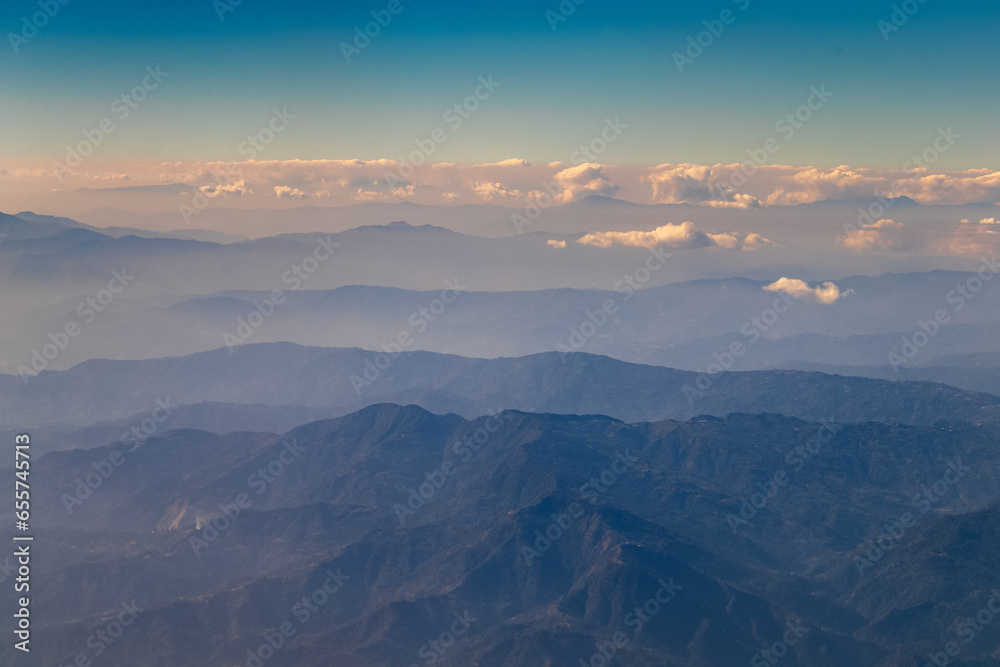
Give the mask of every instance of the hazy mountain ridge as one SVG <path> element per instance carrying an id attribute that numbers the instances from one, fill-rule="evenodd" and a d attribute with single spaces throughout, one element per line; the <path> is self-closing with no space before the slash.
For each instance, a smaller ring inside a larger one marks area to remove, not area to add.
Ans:
<path id="1" fill-rule="evenodd" d="M 45 372 L 24 385 L 18 376 L 0 376 L 0 423 L 12 428 L 40 425 L 87 426 L 105 420 L 135 420 L 168 400 L 174 407 L 205 402 L 262 404 L 274 407 L 273 419 L 280 420 L 315 409 L 348 411 L 379 402 L 409 402 L 440 412 L 454 412 L 469 417 L 501 409 L 577 414 L 607 414 L 630 422 L 670 418 L 685 419 L 702 414 L 727 415 L 733 412 L 773 412 L 811 420 L 868 421 L 926 424 L 941 420 L 995 423 L 1000 420 L 1000 398 L 933 383 L 897 382 L 784 370 L 722 373 L 710 376 L 660 367 L 632 364 L 594 355 L 549 353 L 518 358 L 476 359 L 422 352 L 400 353 L 384 371 L 374 367 L 374 353 L 358 349 L 312 348 L 285 343 L 250 345 L 177 358 L 137 361 L 92 360 L 64 372 Z M 207 410 L 190 423 L 208 427 L 213 411 Z"/>
<path id="2" fill-rule="evenodd" d="M 883 365 L 943 307 L 948 317 L 912 363 L 950 355 L 1000 352 L 1000 339 L 991 335 L 1000 307 L 1000 290 L 985 288 L 956 312 L 947 299 L 970 274 L 946 272 L 838 279 L 843 295 L 832 305 L 784 297 L 762 289 L 772 281 L 741 278 L 690 281 L 635 290 L 619 277 L 604 289 L 542 289 L 523 292 L 483 292 L 469 274 L 422 272 L 429 290 L 353 285 L 324 290 L 312 278 L 300 279 L 288 265 L 272 276 L 272 287 L 282 290 L 227 290 L 203 296 L 187 294 L 176 270 L 155 290 L 146 281 L 150 273 L 119 266 L 135 280 L 89 323 L 79 315 L 86 293 L 44 307 L 33 301 L 31 310 L 17 317 L 4 331 L 0 367 L 9 373 L 31 365 L 33 355 L 73 321 L 84 330 L 46 366 L 60 370 L 90 358 L 149 358 L 184 355 L 247 342 L 293 342 L 305 345 L 380 349 L 406 330 L 412 334 L 408 348 L 478 357 L 523 356 L 562 348 L 604 354 L 632 362 L 703 369 L 735 342 L 744 352 L 733 360 L 733 370 L 757 370 L 799 362 Z M 419 315 L 451 285 L 459 294 L 448 293 L 453 302 L 432 318 Z M 250 257 L 234 258 L 221 268 L 239 273 L 255 265 Z M 44 276 L 44 262 L 29 265 L 38 282 L 67 280 L 68 276 Z M 276 248 L 303 247 L 288 239 L 271 239 Z M 312 277 L 325 271 L 323 262 Z"/>

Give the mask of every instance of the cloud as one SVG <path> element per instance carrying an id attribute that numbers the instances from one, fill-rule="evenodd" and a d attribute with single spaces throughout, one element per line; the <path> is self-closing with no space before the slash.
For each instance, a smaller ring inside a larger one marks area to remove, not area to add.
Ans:
<path id="1" fill-rule="evenodd" d="M 740 247 L 741 241 L 739 237 L 734 234 L 728 233 L 723 233 L 717 234 L 707 233 L 706 235 L 712 242 L 716 246 L 726 249 L 736 249 Z"/>
<path id="2" fill-rule="evenodd" d="M 207 196 L 232 195 L 240 196 L 253 194 L 253 190 L 248 186 L 244 179 L 240 178 L 226 183 L 219 183 L 203 185 L 197 189 Z"/>
<path id="3" fill-rule="evenodd" d="M 901 179 L 898 184 L 899 192 L 925 204 L 952 204 L 996 201 L 1000 195 L 1000 172 L 987 169 L 976 169 L 960 172 L 922 175 L 918 177 Z"/>
<path id="4" fill-rule="evenodd" d="M 557 205 L 572 202 L 590 195 L 610 196 L 642 204 L 661 203 L 744 209 L 775 205 L 794 205 L 832 199 L 905 195 L 923 204 L 983 203 L 1000 201 L 1000 171 L 985 169 L 934 173 L 926 168 L 919 170 L 875 170 L 842 165 L 834 168 L 769 164 L 749 171 L 739 164 L 576 165 L 565 162 L 534 162 L 515 158 L 487 163 L 427 163 L 415 166 L 390 159 L 268 160 L 232 162 L 216 161 L 116 161 L 106 164 L 95 160 L 59 180 L 48 161 L 0 159 L 0 166 L 7 174 L 2 181 L 37 186 L 37 191 L 48 193 L 53 186 L 67 192 L 82 186 L 129 185 L 136 189 L 121 192 L 134 198 L 147 197 L 153 206 L 173 207 L 165 191 L 140 189 L 158 185 L 185 184 L 189 193 L 203 187 L 203 193 L 248 196 L 250 202 L 266 206 L 276 187 L 296 188 L 314 198 L 317 192 L 328 191 L 323 204 L 349 205 L 361 200 L 408 201 L 430 205 L 443 203 L 443 193 L 454 193 L 449 203 L 484 203 L 484 196 L 502 204 L 510 199 L 504 193 L 521 192 L 526 199 L 534 191 L 558 194 Z M 217 180 L 227 181 L 222 175 L 246 180 L 246 184 L 215 188 Z M 285 196 L 282 202 L 295 203 Z"/>
<path id="5" fill-rule="evenodd" d="M 530 167 L 531 163 L 523 159 L 512 158 L 497 162 L 491 163 L 482 163 L 478 166 L 487 167 Z"/>
<path id="6" fill-rule="evenodd" d="M 730 250 L 753 250 L 763 247 L 778 247 L 776 243 L 756 233 L 749 234 L 745 237 L 733 232 L 709 233 L 698 231 L 692 222 L 686 221 L 679 224 L 669 223 L 650 231 L 602 232 L 590 233 L 578 239 L 579 243 L 604 248 L 612 247 L 617 245 L 635 247 L 654 248 L 663 246 L 687 249 L 692 249 L 713 247 Z"/>
<path id="7" fill-rule="evenodd" d="M 306 193 L 299 189 L 286 186 L 274 186 L 274 191 L 277 198 L 300 199 L 308 199 L 309 197 Z"/>
<path id="8" fill-rule="evenodd" d="M 720 179 L 712 167 L 686 163 L 678 165 L 663 164 L 654 168 L 647 178 L 653 186 L 653 201 L 657 203 L 674 204 L 694 204 L 725 208 L 758 208 L 763 204 L 754 196 L 737 192 L 730 184 Z"/>
<path id="9" fill-rule="evenodd" d="M 767 197 L 767 203 L 777 205 L 792 205 L 831 199 L 841 199 L 875 195 L 886 185 L 886 180 L 883 176 L 872 175 L 861 169 L 853 169 L 845 164 L 832 169 L 822 169 L 814 167 L 801 168 L 793 171 L 782 179 L 776 189 Z"/>
<path id="10" fill-rule="evenodd" d="M 546 245 L 552 246 L 550 247 L 561 249 L 566 247 L 566 242 L 557 240 L 548 240 Z"/>
<path id="11" fill-rule="evenodd" d="M 770 248 L 779 247 L 779 244 L 757 233 L 750 233 L 744 238 L 742 249 L 745 250 L 755 250 L 761 248 Z"/>
<path id="12" fill-rule="evenodd" d="M 613 197 L 620 191 L 620 186 L 612 182 L 602 165 L 591 163 L 586 163 L 565 169 L 555 174 L 553 178 L 564 189 L 555 199 L 560 203 L 566 203 L 578 200 L 588 196 L 597 195 L 609 197 Z"/>
<path id="13" fill-rule="evenodd" d="M 904 251 L 916 248 L 919 244 L 914 236 L 906 231 L 903 223 L 888 219 L 881 219 L 874 223 L 864 225 L 859 229 L 849 232 L 838 240 L 841 245 L 852 250 L 861 251 L 879 250 L 884 251 Z"/>
<path id="14" fill-rule="evenodd" d="M 388 195 L 383 192 L 363 190 L 359 188 L 355 194 L 355 199 L 362 202 L 383 201 L 388 199 Z"/>
<path id="15" fill-rule="evenodd" d="M 659 227 L 652 231 L 602 232 L 590 233 L 580 238 L 577 242 L 603 248 L 607 248 L 617 245 L 636 247 L 653 248 L 663 245 L 670 247 L 683 248 L 698 248 L 711 246 L 713 243 L 707 234 L 695 230 L 693 222 L 686 221 L 679 224 L 670 223 Z"/>
<path id="16" fill-rule="evenodd" d="M 1000 233 L 991 227 L 998 222 L 990 222 L 994 218 L 986 218 L 978 224 L 969 224 L 965 222 L 957 226 L 950 235 L 946 236 L 937 243 L 935 248 L 938 252 L 962 255 L 978 255 L 995 253 L 1000 246 Z"/>
<path id="17" fill-rule="evenodd" d="M 516 189 L 509 189 L 499 182 L 490 182 L 486 183 L 475 183 L 472 188 L 475 193 L 485 201 L 489 202 L 506 201 L 515 201 L 520 199 L 524 196 L 521 191 Z"/>
<path id="18" fill-rule="evenodd" d="M 410 184 L 402 187 L 398 187 L 391 190 L 391 195 L 397 198 L 404 199 L 412 198 L 417 193 L 417 185 Z"/>
<path id="19" fill-rule="evenodd" d="M 838 286 L 829 281 L 823 283 L 819 286 L 811 289 L 805 281 L 798 279 L 791 279 L 784 277 L 762 288 L 766 291 L 775 292 L 782 292 L 797 299 L 808 300 L 827 305 L 833 303 L 843 296 Z"/>
<path id="20" fill-rule="evenodd" d="M 1000 221 L 992 217 L 980 219 L 978 224 L 983 225 L 989 225 L 1000 224 Z"/>

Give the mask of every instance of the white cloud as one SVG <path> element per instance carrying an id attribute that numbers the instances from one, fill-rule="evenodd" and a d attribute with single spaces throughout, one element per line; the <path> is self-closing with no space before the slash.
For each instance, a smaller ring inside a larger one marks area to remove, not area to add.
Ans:
<path id="1" fill-rule="evenodd" d="M 811 289 L 805 281 L 798 279 L 791 279 L 784 277 L 762 288 L 766 291 L 775 292 L 782 292 L 794 298 L 813 301 L 822 304 L 832 304 L 843 296 L 838 286 L 829 281 L 823 283 L 819 286 Z"/>
<path id="2" fill-rule="evenodd" d="M 620 186 L 612 182 L 602 165 L 591 163 L 584 163 L 561 171 L 554 175 L 554 179 L 564 190 L 555 199 L 560 203 L 566 203 L 578 200 L 588 196 L 597 195 L 613 197 L 619 192 Z"/>
<path id="3" fill-rule="evenodd" d="M 706 247 L 712 245 L 712 241 L 705 233 L 696 231 L 692 222 L 686 221 L 679 224 L 668 223 L 651 231 L 603 232 L 590 233 L 580 238 L 577 242 L 603 248 L 607 248 L 617 245 L 652 248 L 664 245 L 669 247 L 686 248 L 693 248 Z"/>
<path id="4" fill-rule="evenodd" d="M 745 237 L 733 232 L 709 233 L 698 231 L 692 222 L 686 221 L 679 224 L 668 223 L 651 231 L 596 232 L 585 235 L 578 240 L 579 243 L 605 248 L 618 245 L 625 246 L 651 248 L 663 246 L 690 249 L 713 247 L 731 250 L 741 249 L 752 250 L 763 247 L 778 247 L 776 243 L 756 233 L 749 234 Z"/>
<path id="5" fill-rule="evenodd" d="M 417 188 L 415 185 L 410 184 L 402 187 L 398 187 L 391 190 L 392 196 L 402 199 L 411 198 L 416 194 Z"/>
<path id="6" fill-rule="evenodd" d="M 663 164 L 654 168 L 647 178 L 653 185 L 653 201 L 658 203 L 673 204 L 695 204 L 726 208 L 757 208 L 763 204 L 754 196 L 737 192 L 709 166 L 686 163 L 678 165 Z"/>
<path id="7" fill-rule="evenodd" d="M 383 201 L 389 199 L 385 192 L 370 191 L 359 188 L 355 194 L 355 199 L 362 202 Z"/>
<path id="8" fill-rule="evenodd" d="M 552 240 L 551 239 L 547 241 L 547 245 L 552 246 L 550 247 L 561 249 L 566 247 L 566 241 Z"/>
<path id="9" fill-rule="evenodd" d="M 809 203 L 822 200 L 847 198 L 876 195 L 885 183 L 884 177 L 869 174 L 867 170 L 851 168 L 845 164 L 832 169 L 822 169 L 814 167 L 797 168 L 781 179 L 779 186 L 767 198 L 768 204 L 783 205 Z"/>
<path id="10" fill-rule="evenodd" d="M 274 191 L 277 198 L 300 199 L 307 199 L 309 198 L 307 194 L 298 188 L 293 188 L 286 186 L 274 186 Z"/>
<path id="11" fill-rule="evenodd" d="M 918 177 L 902 179 L 899 183 L 900 192 L 924 204 L 950 203 L 969 203 L 989 201 L 995 201 L 1000 193 L 1000 172 L 987 169 L 975 169 L 954 173 L 945 173 L 922 175 Z"/>
<path id="12" fill-rule="evenodd" d="M 199 191 L 208 196 L 231 195 L 239 196 L 253 194 L 253 190 L 248 186 L 245 180 L 241 178 L 227 183 L 217 183 L 199 186 Z"/>
<path id="13" fill-rule="evenodd" d="M 482 163 L 478 166 L 487 167 L 492 167 L 496 166 L 503 167 L 530 167 L 531 163 L 523 159 L 512 158 L 501 161 L 492 163 Z"/>
<path id="14" fill-rule="evenodd" d="M 472 188 L 475 193 L 485 201 L 489 202 L 508 201 L 515 201 L 521 199 L 523 195 L 521 191 L 516 189 L 509 189 L 499 182 L 489 182 L 485 183 L 475 183 Z"/>

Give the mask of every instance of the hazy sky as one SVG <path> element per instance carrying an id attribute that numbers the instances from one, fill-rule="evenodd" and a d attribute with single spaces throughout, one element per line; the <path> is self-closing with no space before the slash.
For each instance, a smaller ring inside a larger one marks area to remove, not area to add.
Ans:
<path id="1" fill-rule="evenodd" d="M 534 162 L 571 161 L 571 152 L 602 129 L 605 117 L 618 116 L 631 127 L 602 157 L 600 162 L 638 165 L 735 163 L 775 132 L 775 122 L 807 101 L 811 86 L 826 86 L 834 95 L 781 151 L 782 164 L 898 169 L 907 156 L 925 147 L 938 126 L 952 126 L 966 138 L 940 159 L 940 169 L 997 168 L 1000 151 L 996 41 L 1000 21 L 995 2 L 912 2 L 917 11 L 885 39 L 877 22 L 891 20 L 893 2 L 788 3 L 747 0 L 700 3 L 585 1 L 553 29 L 546 10 L 558 12 L 559 1 L 485 3 L 400 1 L 401 10 L 348 64 L 340 46 L 389 1 L 341 3 L 245 0 L 218 17 L 223 0 L 179 0 L 169 3 L 70 0 L 27 41 L 11 40 L 24 26 L 22 18 L 40 11 L 37 1 L 7 0 L 0 9 L 5 38 L 0 53 L 0 121 L 4 128 L 0 158 L 55 160 L 105 117 L 115 119 L 115 129 L 96 150 L 101 159 L 225 161 L 240 159 L 239 144 L 269 121 L 273 108 L 286 108 L 296 119 L 267 149 L 266 159 L 399 158 L 437 127 L 449 128 L 449 138 L 435 150 L 434 161 L 487 162 L 516 157 Z M 476 91 L 478 77 L 491 75 L 501 85 L 453 132 L 442 119 L 446 109 Z M 732 22 L 680 73 L 672 56 L 726 9 Z M 124 120 L 116 119 L 111 103 L 143 81 L 148 65 L 170 73 Z"/>

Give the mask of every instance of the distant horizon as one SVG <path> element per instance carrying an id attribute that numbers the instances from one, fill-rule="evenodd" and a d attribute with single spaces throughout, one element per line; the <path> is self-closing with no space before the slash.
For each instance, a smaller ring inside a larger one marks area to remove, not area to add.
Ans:
<path id="1" fill-rule="evenodd" d="M 198 163 L 113 163 L 81 160 L 78 168 L 68 169 L 63 162 L 18 166 L 0 158 L 0 199 L 4 209 L 67 216 L 108 208 L 144 215 L 176 211 L 183 225 L 205 208 L 285 209 L 308 205 L 334 209 L 365 203 L 412 203 L 428 206 L 490 204 L 512 209 L 536 206 L 544 209 L 597 196 L 638 205 L 688 204 L 708 209 L 752 209 L 874 197 L 889 200 L 905 197 L 924 205 L 990 204 L 1000 201 L 1000 171 L 978 168 L 949 172 L 914 166 L 914 155 L 906 163 L 907 169 L 878 170 L 841 165 L 831 168 L 769 164 L 764 153 L 741 163 L 707 165 L 693 164 L 624 165 L 594 162 L 541 164 L 515 159 L 494 163 L 426 163 L 419 166 L 400 160 L 253 161 Z M 939 152 L 932 140 L 922 154 L 931 157 L 945 154 L 954 144 L 941 140 L 950 131 L 942 129 L 936 136 Z"/>

